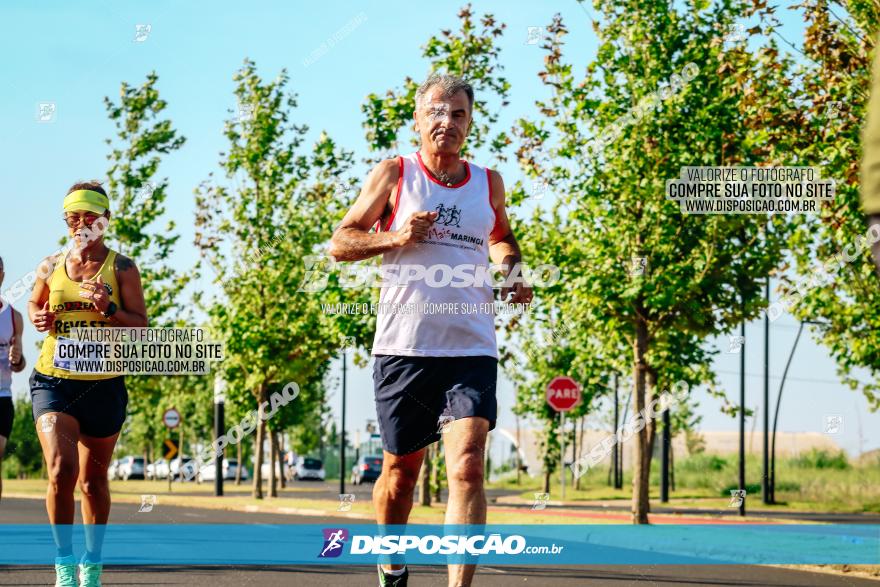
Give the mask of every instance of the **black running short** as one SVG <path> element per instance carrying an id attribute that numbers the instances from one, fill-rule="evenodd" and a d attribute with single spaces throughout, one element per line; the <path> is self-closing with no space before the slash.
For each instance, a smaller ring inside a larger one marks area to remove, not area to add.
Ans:
<path id="1" fill-rule="evenodd" d="M 30 386 L 34 421 L 37 422 L 40 416 L 49 412 L 59 412 L 69 414 L 78 420 L 81 434 L 101 438 L 108 437 L 120 431 L 125 420 L 128 397 L 123 376 L 98 380 L 76 380 L 48 376 L 34 370 L 30 378 Z"/>
<path id="2" fill-rule="evenodd" d="M 0 435 L 8 439 L 10 437 L 13 423 L 14 413 L 14 407 L 12 398 L 7 396 L 0 398 Z"/>
<path id="3" fill-rule="evenodd" d="M 377 412 L 384 449 L 395 455 L 410 454 L 441 439 L 440 428 L 455 420 L 470 417 L 482 417 L 489 422 L 490 430 L 495 427 L 497 416 L 496 383 L 497 379 L 497 358 L 486 356 L 441 357 L 420 357 L 376 355 L 374 364 L 373 377 Z"/>

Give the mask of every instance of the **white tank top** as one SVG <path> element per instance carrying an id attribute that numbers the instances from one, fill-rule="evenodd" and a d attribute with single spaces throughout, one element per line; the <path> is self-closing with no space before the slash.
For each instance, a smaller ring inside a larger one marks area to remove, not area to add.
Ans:
<path id="1" fill-rule="evenodd" d="M 450 186 L 440 183 L 426 169 L 418 153 L 398 158 L 401 169 L 395 205 L 384 231 L 397 231 L 413 212 L 436 211 L 439 215 L 425 240 L 416 244 L 383 253 L 382 274 L 386 282 L 397 281 L 389 276 L 403 274 L 402 265 L 415 265 L 428 269 L 426 277 L 404 283 L 384 283 L 380 293 L 376 333 L 372 350 L 373 355 L 432 356 L 498 356 L 495 334 L 492 285 L 483 278 L 479 286 L 455 287 L 451 284 L 465 281 L 448 274 L 457 267 L 467 275 L 479 274 L 489 266 L 489 236 L 495 224 L 495 212 L 490 199 L 489 170 L 463 161 L 468 174 L 460 183 Z M 430 287 L 441 283 L 450 283 L 439 287 Z"/>
<path id="2" fill-rule="evenodd" d="M 11 340 L 14 334 L 14 327 L 13 314 L 11 304 L 4 303 L 0 311 L 0 397 L 11 397 L 12 372 L 9 362 L 9 352 L 11 349 Z"/>

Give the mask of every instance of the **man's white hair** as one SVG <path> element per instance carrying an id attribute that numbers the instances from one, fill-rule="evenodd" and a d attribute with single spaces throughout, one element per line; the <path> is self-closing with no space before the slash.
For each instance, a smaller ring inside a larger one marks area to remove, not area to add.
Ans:
<path id="1" fill-rule="evenodd" d="M 460 91 L 464 91 L 468 99 L 471 113 L 473 109 L 474 99 L 474 92 L 472 86 L 466 81 L 460 77 L 448 74 L 434 73 L 429 76 L 420 86 L 416 91 L 415 100 L 417 109 L 422 106 L 425 96 L 429 90 L 435 87 L 440 87 L 443 91 L 443 96 L 447 98 L 451 97 Z"/>

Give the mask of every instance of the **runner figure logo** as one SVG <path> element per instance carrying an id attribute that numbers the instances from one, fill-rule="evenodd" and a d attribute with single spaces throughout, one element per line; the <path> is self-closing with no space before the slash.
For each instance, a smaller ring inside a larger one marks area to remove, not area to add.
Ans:
<path id="1" fill-rule="evenodd" d="M 355 494 L 339 494 L 340 502 L 337 511 L 345 512 L 350 511 L 355 500 Z"/>
<path id="2" fill-rule="evenodd" d="M 155 495 L 141 495 L 141 504 L 138 510 L 138 513 L 148 513 L 152 511 L 155 505 L 157 500 Z"/>
<path id="3" fill-rule="evenodd" d="M 747 492 L 744 490 L 737 489 L 730 491 L 731 499 L 728 505 L 729 508 L 739 508 L 743 503 L 745 501 Z"/>
<path id="4" fill-rule="evenodd" d="M 534 493 L 535 501 L 531 509 L 537 511 L 544 510 L 550 498 L 550 493 Z"/>
<path id="5" fill-rule="evenodd" d="M 438 217 L 435 222 L 444 226 L 453 226 L 458 227 L 460 226 L 461 210 L 454 205 L 450 208 L 445 207 L 441 202 L 435 209 L 438 213 Z"/>
<path id="6" fill-rule="evenodd" d="M 319 558 L 334 558 L 340 556 L 343 550 L 343 546 L 348 537 L 348 531 L 345 529 L 323 529 L 324 539 L 324 545 L 323 549 L 319 555 Z"/>

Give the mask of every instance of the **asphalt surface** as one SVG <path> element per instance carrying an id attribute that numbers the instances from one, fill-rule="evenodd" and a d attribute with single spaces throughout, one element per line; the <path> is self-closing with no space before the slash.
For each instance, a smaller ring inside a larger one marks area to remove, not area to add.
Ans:
<path id="1" fill-rule="evenodd" d="M 621 586 L 638 584 L 687 587 L 702 586 L 806 587 L 823 586 L 877 587 L 878 583 L 868 579 L 764 566 L 722 565 L 622 565 L 618 566 L 508 566 L 480 566 L 474 585 L 508 587 L 513 585 L 560 586 Z M 102 579 L 104 585 L 175 585 L 225 587 L 300 585 L 309 586 L 377 586 L 374 567 L 359 566 L 182 566 L 107 566 Z M 299 523 L 326 524 L 330 526 L 350 524 L 352 519 L 329 516 L 314 517 L 241 512 L 158 505 L 149 515 L 137 513 L 138 504 L 115 504 L 111 514 L 111 523 L 173 523 L 177 524 L 236 523 Z M 4 498 L 0 504 L 0 522 L 8 524 L 45 523 L 45 514 L 43 500 Z M 24 566 L 0 566 L 0 585 L 51 585 L 55 581 L 52 566 Z M 436 566 L 411 567 L 410 586 L 446 586 L 445 568 Z"/>
<path id="2" fill-rule="evenodd" d="M 782 520 L 795 520 L 820 523 L 855 524 L 880 524 L 880 514 L 870 513 L 835 513 L 747 510 L 749 518 L 770 518 Z M 294 481 L 286 487 L 296 489 L 296 493 L 284 492 L 284 497 L 298 497 L 336 500 L 339 493 L 339 482 Z M 739 517 L 737 508 L 714 509 L 695 507 L 666 507 L 652 503 L 651 513 L 657 514 L 695 515 L 700 516 L 709 515 L 735 519 Z M 563 507 L 549 503 L 545 506 L 545 510 L 558 510 L 592 512 L 630 512 L 630 503 L 621 499 L 620 503 L 586 504 L 566 503 Z M 488 503 L 527 510 L 532 508 L 532 503 L 521 503 L 495 502 L 499 498 L 518 496 L 523 492 L 517 490 L 496 488 L 488 488 L 486 492 Z M 364 483 L 357 485 L 346 483 L 345 492 L 355 495 L 358 503 L 371 500 L 373 483 Z M 239 487 L 228 481 L 224 488 L 227 495 L 250 496 L 251 490 L 249 482 Z M 193 491 L 190 483 L 180 484 L 175 482 L 174 493 L 180 495 L 204 495 L 204 493 Z M 447 493 L 445 489 L 441 492 L 441 502 L 446 503 Z"/>

